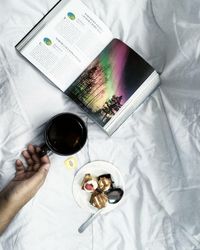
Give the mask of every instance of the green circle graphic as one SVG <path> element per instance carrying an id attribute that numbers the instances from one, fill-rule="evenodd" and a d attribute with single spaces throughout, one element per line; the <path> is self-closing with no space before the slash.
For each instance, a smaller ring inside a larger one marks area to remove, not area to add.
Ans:
<path id="1" fill-rule="evenodd" d="M 67 15 L 71 20 L 75 20 L 76 17 L 75 16 L 72 12 L 68 12 Z"/>
<path id="2" fill-rule="evenodd" d="M 49 46 L 52 45 L 52 41 L 48 38 L 46 36 L 43 40 L 45 44 Z"/>

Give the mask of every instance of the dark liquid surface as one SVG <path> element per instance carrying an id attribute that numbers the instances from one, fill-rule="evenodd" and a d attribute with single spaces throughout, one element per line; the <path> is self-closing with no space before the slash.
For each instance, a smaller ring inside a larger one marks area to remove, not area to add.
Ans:
<path id="1" fill-rule="evenodd" d="M 47 132 L 47 136 L 48 142 L 53 150 L 58 153 L 68 155 L 75 153 L 84 145 L 86 138 L 86 131 L 84 126 L 76 117 L 68 115 L 63 115 L 55 118 L 50 125 L 48 130 Z"/>

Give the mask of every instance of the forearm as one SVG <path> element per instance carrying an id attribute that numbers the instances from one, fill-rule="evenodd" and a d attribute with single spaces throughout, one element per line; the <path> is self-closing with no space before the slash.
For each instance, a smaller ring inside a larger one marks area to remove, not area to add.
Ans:
<path id="1" fill-rule="evenodd" d="M 6 188 L 0 192 L 0 236 L 7 227 L 11 221 L 22 207 L 24 205 L 19 203 L 18 204 L 10 198 L 9 192 L 7 188 Z"/>

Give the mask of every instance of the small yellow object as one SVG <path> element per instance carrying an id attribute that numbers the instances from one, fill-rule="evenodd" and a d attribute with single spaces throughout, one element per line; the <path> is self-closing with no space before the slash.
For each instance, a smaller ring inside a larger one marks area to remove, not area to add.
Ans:
<path id="1" fill-rule="evenodd" d="M 78 164 L 78 161 L 76 157 L 72 156 L 72 157 L 67 158 L 64 162 L 66 168 L 69 169 L 73 169 L 77 168 Z"/>

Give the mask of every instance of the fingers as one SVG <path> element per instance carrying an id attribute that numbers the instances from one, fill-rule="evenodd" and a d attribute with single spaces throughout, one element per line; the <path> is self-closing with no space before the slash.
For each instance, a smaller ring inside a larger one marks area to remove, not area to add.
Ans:
<path id="1" fill-rule="evenodd" d="M 50 162 L 49 156 L 47 155 L 46 155 L 40 158 L 41 165 L 42 164 L 49 164 Z M 36 147 L 36 151 L 38 154 L 41 150 L 40 147 Z"/>
<path id="2" fill-rule="evenodd" d="M 48 155 L 46 155 L 40 158 L 38 155 L 38 154 L 40 151 L 41 150 L 40 147 L 36 147 L 31 144 L 29 144 L 26 151 L 25 149 L 22 153 L 22 154 L 25 159 L 28 166 L 27 171 L 38 171 L 43 165 L 47 166 L 47 170 L 50 163 L 50 161 Z"/>
<path id="3" fill-rule="evenodd" d="M 32 168 L 35 172 L 36 171 L 39 169 L 40 165 L 40 159 L 38 155 L 38 148 L 40 147 L 36 147 L 31 144 L 28 145 L 28 150 L 34 163 Z"/>
<path id="4" fill-rule="evenodd" d="M 40 157 L 39 159 L 37 152 L 39 151 L 36 151 L 40 148 L 39 147 L 35 147 L 31 144 L 28 145 L 28 150 L 32 158 L 35 163 L 40 163 Z"/>
<path id="5" fill-rule="evenodd" d="M 25 168 L 21 160 L 17 159 L 15 163 L 16 172 L 15 176 L 16 175 L 23 173 L 25 170 Z"/>
<path id="6" fill-rule="evenodd" d="M 28 150 L 24 150 L 22 153 L 23 156 L 26 161 L 27 165 L 31 168 L 29 168 L 31 171 L 33 164 L 34 166 L 34 162 L 31 156 L 31 155 Z"/>
<path id="7" fill-rule="evenodd" d="M 37 171 L 40 166 L 40 160 L 38 156 L 37 155 L 36 148 L 31 144 L 29 144 L 26 151 L 25 149 L 22 153 L 22 154 L 25 159 L 28 166 L 27 171 L 33 171 L 31 170 Z"/>

